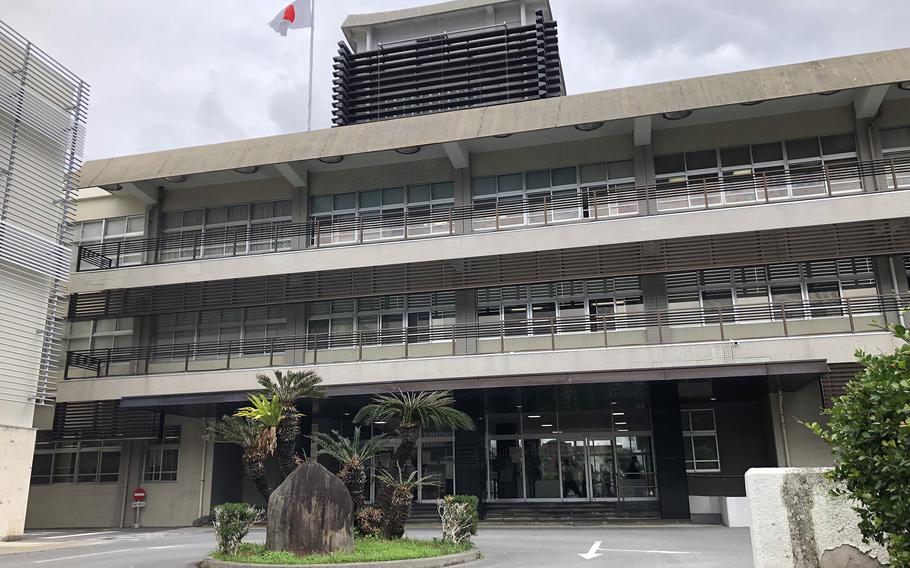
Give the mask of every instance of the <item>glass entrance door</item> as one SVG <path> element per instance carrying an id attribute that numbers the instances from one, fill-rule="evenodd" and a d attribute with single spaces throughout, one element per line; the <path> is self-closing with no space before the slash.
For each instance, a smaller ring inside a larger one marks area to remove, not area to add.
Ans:
<path id="1" fill-rule="evenodd" d="M 562 499 L 587 499 L 589 495 L 587 484 L 588 479 L 587 472 L 588 468 L 587 463 L 586 438 L 562 440 L 561 447 Z"/>
<path id="2" fill-rule="evenodd" d="M 613 439 L 589 439 L 587 447 L 590 483 L 591 487 L 590 494 L 592 499 L 605 499 L 617 497 Z"/>

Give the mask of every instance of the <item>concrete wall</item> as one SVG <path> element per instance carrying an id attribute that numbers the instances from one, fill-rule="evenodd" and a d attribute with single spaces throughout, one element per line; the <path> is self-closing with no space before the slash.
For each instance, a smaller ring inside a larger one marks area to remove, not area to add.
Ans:
<path id="1" fill-rule="evenodd" d="M 407 162 L 391 163 L 377 166 L 310 173 L 310 195 L 324 195 L 372 189 L 396 187 L 412 184 L 453 181 L 455 172 L 447 158 L 434 158 Z"/>
<path id="2" fill-rule="evenodd" d="M 868 564 L 851 564 L 844 558 L 835 556 L 846 551 L 833 552 L 845 543 L 885 563 L 888 555 L 878 544 L 864 544 L 857 526 L 858 518 L 847 499 L 832 497 L 829 492 L 830 482 L 823 476 L 824 468 L 757 468 L 746 473 L 746 485 L 751 513 L 751 536 L 754 568 L 783 568 L 864 566 Z"/>
<path id="3" fill-rule="evenodd" d="M 34 429 L 0 425 L 0 541 L 20 538 L 25 524 L 26 508 L 29 497 L 29 480 L 36 433 Z"/>
<path id="4" fill-rule="evenodd" d="M 105 192 L 103 196 L 79 199 L 75 217 L 76 221 L 92 220 L 133 215 L 144 215 L 146 211 L 146 206 L 136 198 L 124 195 L 112 195 Z"/>
<path id="5" fill-rule="evenodd" d="M 475 153 L 471 155 L 471 176 L 476 177 L 579 165 L 608 161 L 630 160 L 633 156 L 633 140 L 631 134 L 601 137 L 593 139 L 534 146 L 489 152 Z"/>
<path id="6" fill-rule="evenodd" d="M 162 207 L 163 211 L 181 210 L 216 206 L 223 205 L 294 198 L 296 191 L 283 177 L 257 180 L 181 189 L 172 189 L 165 192 Z"/>
<path id="7" fill-rule="evenodd" d="M 771 394 L 768 409 L 771 415 L 771 422 L 774 429 L 775 445 L 777 453 L 777 463 L 782 466 L 802 467 L 827 466 L 832 463 L 833 457 L 827 444 L 816 436 L 800 422 L 813 421 L 825 422 L 825 417 L 820 415 L 823 403 L 820 386 L 817 381 L 813 381 L 794 392 L 783 392 L 783 402 L 784 426 L 781 425 L 779 401 L 777 392 Z M 786 430 L 786 445 L 783 435 Z"/>

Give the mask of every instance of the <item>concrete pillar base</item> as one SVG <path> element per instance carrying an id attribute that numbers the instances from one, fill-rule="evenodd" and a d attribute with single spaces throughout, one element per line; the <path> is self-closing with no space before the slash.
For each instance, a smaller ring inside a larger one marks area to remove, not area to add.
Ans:
<path id="1" fill-rule="evenodd" d="M 0 541 L 19 540 L 24 531 L 29 489 L 31 466 L 34 452 L 36 433 L 35 429 L 0 425 L 0 497 Z"/>

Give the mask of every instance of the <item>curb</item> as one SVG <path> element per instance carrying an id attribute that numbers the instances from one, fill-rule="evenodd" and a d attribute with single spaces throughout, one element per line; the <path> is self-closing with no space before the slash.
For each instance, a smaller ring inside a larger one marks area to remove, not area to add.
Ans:
<path id="1" fill-rule="evenodd" d="M 440 568 L 468 563 L 480 559 L 482 555 L 478 549 L 474 549 L 464 552 L 450 555 L 424 558 L 389 561 L 360 562 L 323 564 L 284 564 L 280 565 L 270 564 L 255 564 L 225 561 L 208 558 L 204 559 L 199 565 L 203 568 L 257 568 L 261 567 L 278 568 L 299 568 L 303 566 L 310 568 Z"/>

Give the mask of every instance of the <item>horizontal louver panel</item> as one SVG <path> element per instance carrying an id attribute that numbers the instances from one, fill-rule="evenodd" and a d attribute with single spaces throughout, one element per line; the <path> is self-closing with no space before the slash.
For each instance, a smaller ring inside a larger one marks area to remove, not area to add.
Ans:
<path id="1" fill-rule="evenodd" d="M 837 397 L 842 396 L 845 392 L 846 384 L 853 379 L 862 368 L 859 364 L 852 363 L 829 364 L 829 372 L 821 378 L 821 385 L 823 398 L 825 407 L 829 408 Z"/>

